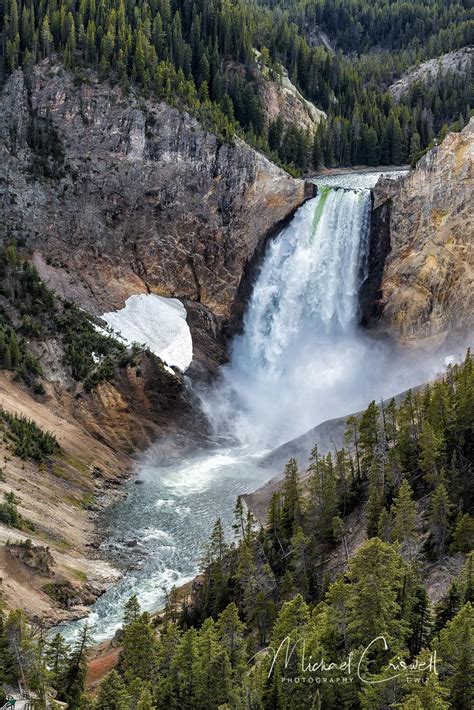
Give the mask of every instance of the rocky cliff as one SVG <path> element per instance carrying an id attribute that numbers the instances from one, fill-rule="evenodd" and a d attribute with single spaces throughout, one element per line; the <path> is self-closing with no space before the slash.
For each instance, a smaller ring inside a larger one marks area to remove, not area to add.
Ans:
<path id="1" fill-rule="evenodd" d="M 474 48 L 470 47 L 464 47 L 429 60 L 409 69 L 402 77 L 391 85 L 388 89 L 392 96 L 397 101 L 401 99 L 403 95 L 409 91 L 415 84 L 433 82 L 441 76 L 445 76 L 449 73 L 462 75 L 466 75 L 471 71 L 472 61 L 474 54 Z"/>
<path id="2" fill-rule="evenodd" d="M 404 345 L 434 347 L 451 338 L 465 338 L 474 327 L 474 221 L 472 208 L 474 195 L 474 118 L 462 132 L 449 134 L 441 145 L 429 151 L 406 178 L 399 181 L 380 181 L 374 191 L 374 210 L 371 241 L 373 246 L 372 281 L 367 287 L 371 294 L 363 304 L 364 321 L 371 322 L 375 316 L 381 316 L 378 326 Z M 379 268 L 388 250 L 389 252 L 383 269 Z"/>
<path id="3" fill-rule="evenodd" d="M 147 291 L 180 298 L 199 305 L 191 320 L 199 329 L 199 338 L 215 340 L 229 323 L 239 318 L 243 306 L 238 292 L 247 272 L 268 234 L 304 200 L 308 188 L 303 181 L 295 180 L 238 139 L 231 143 L 223 143 L 187 114 L 164 104 L 156 104 L 124 95 L 119 88 L 98 83 L 93 74 L 75 77 L 46 61 L 33 69 L 28 78 L 19 70 L 10 77 L 1 94 L 0 152 L 5 169 L 0 189 L 5 213 L 1 232 L 21 235 L 34 247 L 40 272 L 59 293 L 73 298 L 96 314 L 122 306 L 128 295 Z"/>
<path id="4" fill-rule="evenodd" d="M 262 63 L 260 51 L 254 50 L 257 61 L 257 72 L 258 76 L 257 91 L 262 101 L 268 121 L 270 122 L 280 118 L 285 126 L 295 124 L 304 131 L 312 135 L 322 121 L 326 120 L 327 116 L 325 112 L 318 108 L 304 97 L 290 79 L 286 68 L 279 66 L 279 76 L 273 76 L 267 67 Z"/>

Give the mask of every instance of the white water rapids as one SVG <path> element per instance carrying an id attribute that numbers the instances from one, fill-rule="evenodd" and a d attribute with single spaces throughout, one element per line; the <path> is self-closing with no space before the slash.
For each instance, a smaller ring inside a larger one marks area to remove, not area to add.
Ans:
<path id="1" fill-rule="evenodd" d="M 198 572 L 200 552 L 217 516 L 229 527 L 237 495 L 254 489 L 277 472 L 259 467 L 258 460 L 263 452 L 304 432 L 324 420 L 360 410 L 373 398 L 386 397 L 427 380 L 442 369 L 443 357 L 419 359 L 395 354 L 388 345 L 370 339 L 358 329 L 358 289 L 366 276 L 370 201 L 369 189 L 378 176 L 349 176 L 325 179 L 317 197 L 303 205 L 286 228 L 268 246 L 244 319 L 243 330 L 232 345 L 230 362 L 215 389 L 206 396 L 204 405 L 219 434 L 231 435 L 237 444 L 195 454 L 172 466 L 163 466 L 153 451 L 138 469 L 139 486 L 130 481 L 126 498 L 108 510 L 103 520 L 108 534 L 102 547 L 124 571 L 123 578 L 92 606 L 90 621 L 96 640 L 107 638 L 120 626 L 123 603 L 135 592 L 145 609 L 154 610 L 163 605 L 163 587 L 181 583 Z M 61 629 L 69 638 L 77 633 L 79 622 L 70 623 Z M 353 189 L 332 189 L 334 183 Z"/>

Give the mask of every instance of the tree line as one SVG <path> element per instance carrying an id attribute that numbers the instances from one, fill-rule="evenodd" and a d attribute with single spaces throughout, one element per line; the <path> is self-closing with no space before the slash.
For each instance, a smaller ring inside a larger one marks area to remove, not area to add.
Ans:
<path id="1" fill-rule="evenodd" d="M 0 72 L 3 77 L 21 65 L 26 70 L 43 57 L 60 56 L 80 81 L 82 68 L 93 67 L 101 78 L 120 82 L 126 90 L 133 83 L 145 96 L 164 100 L 189 111 L 224 140 L 230 140 L 236 132 L 295 173 L 318 167 L 323 160 L 326 166 L 387 163 L 402 164 L 430 145 L 443 126 L 468 118 L 472 101 L 472 82 L 447 82 L 399 106 L 374 78 L 386 65 L 385 57 L 378 58 L 375 53 L 356 59 L 344 55 L 343 51 L 367 49 L 362 40 L 354 44 L 343 38 L 345 29 L 361 27 L 371 49 L 376 37 L 384 33 L 385 6 L 351 3 L 355 21 L 345 7 L 348 3 L 317 3 L 315 21 L 339 38 L 341 49 L 334 53 L 321 46 L 313 46 L 305 30 L 312 5 L 306 5 L 295 15 L 276 2 L 271 9 L 242 0 L 150 0 L 70 0 L 60 3 L 56 0 L 5 0 L 1 7 L 0 24 L 3 51 Z M 277 84 L 283 68 L 306 97 L 329 114 L 322 134 L 316 140 L 295 124 L 285 123 L 285 132 L 268 122 L 259 87 L 262 80 L 253 50 L 258 50 Z M 430 21 L 423 25 L 423 37 L 449 37 L 450 48 L 466 45 L 472 25 L 462 2 L 457 10 L 447 11 L 443 2 L 431 3 L 388 3 L 391 13 L 398 11 L 401 42 L 410 47 L 414 44 L 410 22 L 414 13 L 417 27 L 429 16 Z M 44 156 L 42 132 L 30 136 L 37 146 L 36 173 L 52 177 L 63 170 L 62 155 Z"/>

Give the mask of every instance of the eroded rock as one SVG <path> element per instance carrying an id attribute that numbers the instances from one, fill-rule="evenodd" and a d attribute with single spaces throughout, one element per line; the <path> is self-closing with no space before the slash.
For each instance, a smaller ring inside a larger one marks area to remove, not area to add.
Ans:
<path id="1" fill-rule="evenodd" d="M 462 132 L 449 134 L 440 146 L 429 151 L 406 178 L 399 181 L 380 181 L 374 191 L 374 208 L 382 217 L 378 237 L 381 243 L 387 240 L 382 230 L 389 229 L 390 250 L 383 273 L 380 298 L 373 297 L 371 307 L 379 310 L 381 316 L 380 327 L 404 345 L 435 347 L 452 338 L 464 339 L 474 327 L 474 219 L 473 215 L 474 183 L 474 118 Z"/>

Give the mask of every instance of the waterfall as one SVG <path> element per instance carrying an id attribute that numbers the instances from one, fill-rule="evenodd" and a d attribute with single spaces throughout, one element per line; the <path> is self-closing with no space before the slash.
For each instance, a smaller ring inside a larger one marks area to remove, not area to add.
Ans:
<path id="1" fill-rule="evenodd" d="M 151 611 L 163 605 L 162 589 L 191 578 L 198 572 L 202 548 L 218 516 L 230 532 L 236 496 L 259 487 L 275 470 L 262 469 L 258 462 L 264 450 L 289 440 L 325 420 L 365 408 L 370 400 L 384 398 L 432 378 L 440 370 L 439 354 L 436 358 L 400 356 L 379 340 L 369 339 L 358 327 L 358 289 L 366 276 L 370 198 L 366 175 L 337 176 L 337 181 L 348 180 L 348 191 L 322 186 L 317 197 L 303 205 L 286 228 L 269 244 L 244 318 L 242 333 L 234 340 L 230 362 L 223 370 L 221 380 L 203 402 L 216 427 L 225 437 L 216 441 L 216 448 L 179 457 L 173 465 L 162 465 L 151 450 L 138 469 L 142 486 L 129 485 L 129 495 L 108 511 L 105 521 L 111 534 L 103 546 L 120 565 L 129 558 L 132 564 L 121 580 L 97 600 L 89 618 L 97 641 L 108 637 L 122 624 L 123 604 L 135 592 L 144 608 Z M 69 640 L 77 635 L 82 622 L 73 622 L 60 629 Z M 132 540 L 139 541 L 138 550 L 126 543 Z"/>
<path id="2" fill-rule="evenodd" d="M 345 413 L 358 404 L 359 369 L 367 359 L 367 347 L 358 330 L 358 295 L 361 284 L 367 275 L 368 242 L 370 207 L 370 189 L 342 189 L 320 186 L 316 197 L 305 203 L 297 212 L 291 222 L 268 246 L 244 319 L 242 334 L 236 337 L 232 347 L 230 364 L 223 371 L 224 386 L 219 387 L 220 406 L 212 405 L 218 422 L 231 420 L 233 429 L 241 440 L 254 445 L 273 446 L 298 434 L 322 420 Z"/>
<path id="3" fill-rule="evenodd" d="M 366 190 L 350 190 L 321 187 L 318 196 L 301 207 L 288 227 L 270 244 L 245 317 L 243 334 L 236 339 L 232 353 L 233 365 L 249 374 L 257 372 L 283 372 L 291 359 L 308 338 L 326 340 L 353 330 L 357 325 L 359 287 L 366 276 L 370 192 Z"/>

